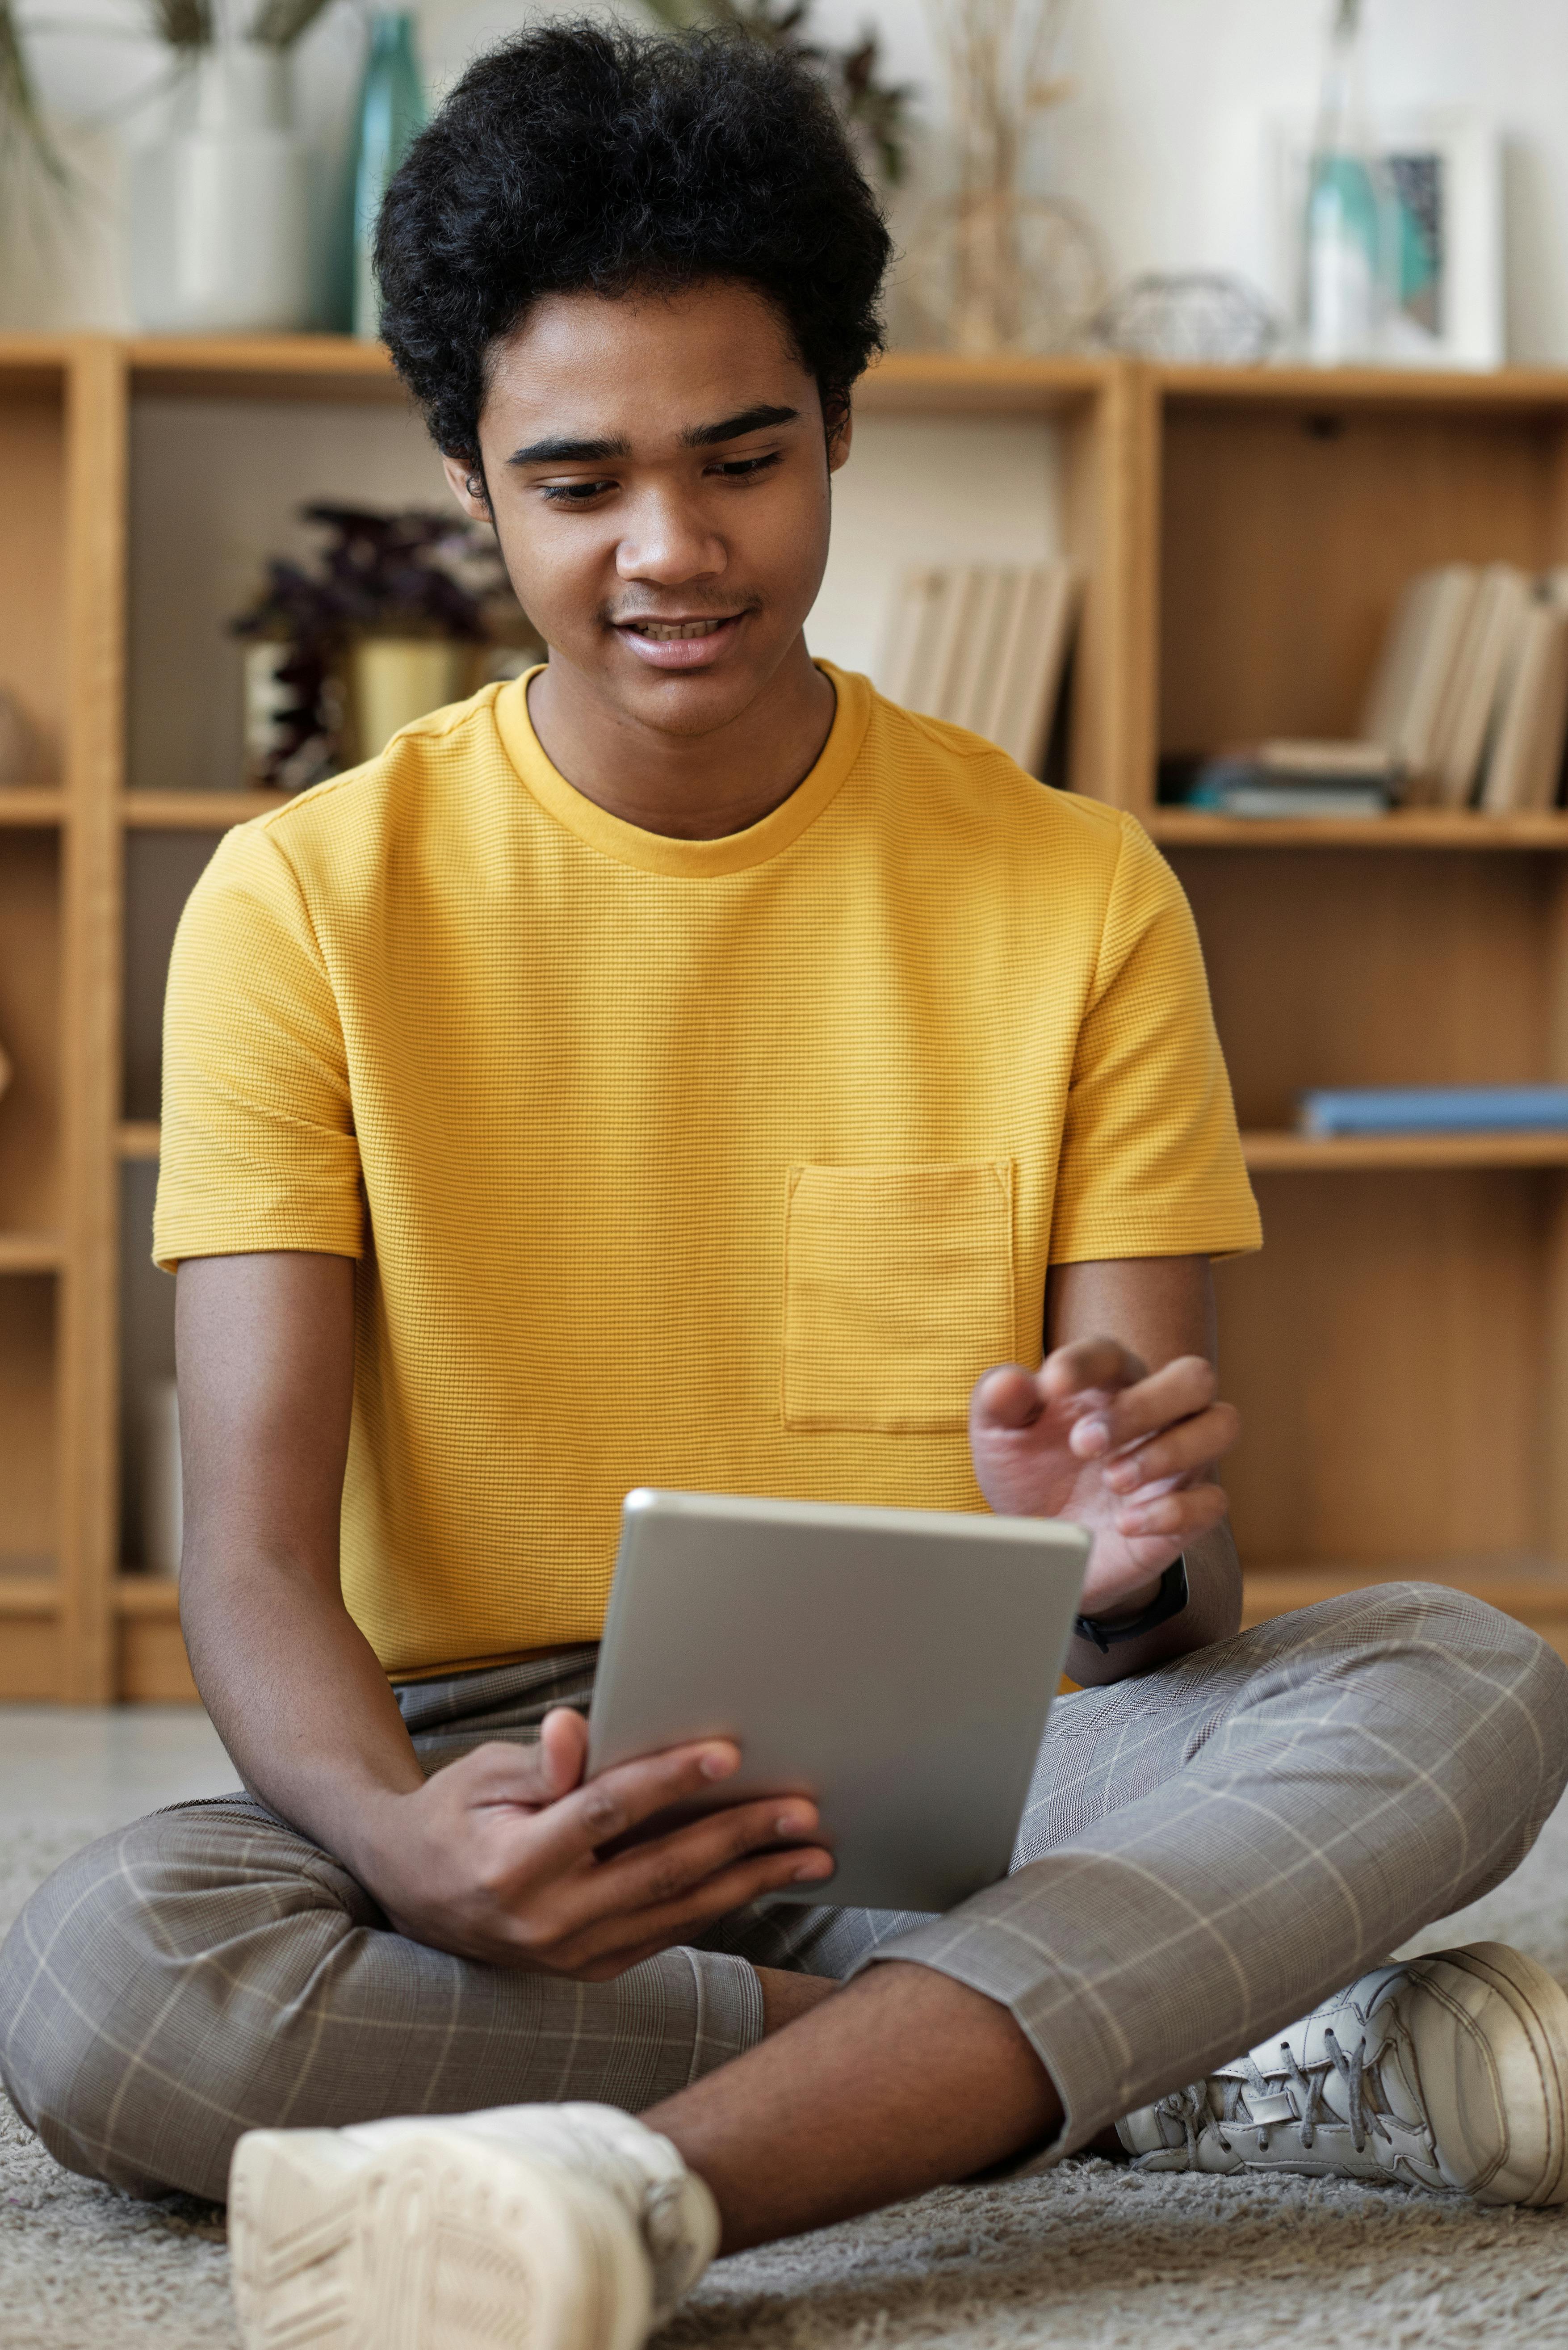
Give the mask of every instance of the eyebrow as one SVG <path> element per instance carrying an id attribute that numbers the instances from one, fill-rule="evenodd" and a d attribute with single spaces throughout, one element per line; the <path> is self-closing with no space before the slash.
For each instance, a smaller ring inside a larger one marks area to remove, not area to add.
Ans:
<path id="1" fill-rule="evenodd" d="M 507 461 L 513 466 L 550 463 L 594 463 L 630 456 L 630 444 L 622 438 L 576 439 L 565 436 L 544 439 L 517 448 Z M 794 407 L 760 404 L 711 424 L 687 428 L 680 435 L 681 445 L 691 449 L 720 445 L 755 432 L 798 421 L 799 411 Z"/>

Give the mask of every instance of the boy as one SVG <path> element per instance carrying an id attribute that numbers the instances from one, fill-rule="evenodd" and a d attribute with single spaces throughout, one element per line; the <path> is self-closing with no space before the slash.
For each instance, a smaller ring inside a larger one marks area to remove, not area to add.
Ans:
<path id="1" fill-rule="evenodd" d="M 1214 1468 L 1236 1432 L 1215 1386 L 1209 1259 L 1258 1240 L 1191 924 L 1177 886 L 1132 818 L 1043 788 L 979 740 L 896 710 L 805 650 L 857 378 L 875 349 L 887 235 L 825 100 L 778 57 L 554 27 L 475 65 L 399 175 L 379 235 L 385 331 L 467 512 L 488 518 L 551 658 L 542 672 L 409 729 L 377 760 L 230 836 L 190 903 L 171 972 L 157 1255 L 177 1274 L 188 1520 L 182 1612 L 195 1675 L 250 1794 L 162 1814 L 77 1857 L 37 1895 L 6 1946 L 0 1988 L 7 2085 L 59 2158 L 137 2191 L 229 2192 L 245 2340 L 635 2345 L 713 2255 L 974 2173 L 1102 2144 L 1166 2165 L 1336 2169 L 1537 2204 L 1567 2196 L 1568 1999 L 1525 1959 L 1488 1947 L 1406 1967 L 1367 1965 L 1516 1865 L 1568 1773 L 1563 1668 L 1529 1632 L 1456 1594 L 1396 1586 L 1239 1635 L 1239 1579 Z M 752 1804 L 626 1851 L 625 1830 L 739 1762 L 719 1741 L 584 1780 L 583 1723 L 622 1493 L 635 1482 L 1075 1517 L 1095 1534 L 1070 1697 L 1053 1714 L 1012 1876 L 945 1919 L 770 1907 L 769 1892 L 832 1875 L 808 1803 Z"/>

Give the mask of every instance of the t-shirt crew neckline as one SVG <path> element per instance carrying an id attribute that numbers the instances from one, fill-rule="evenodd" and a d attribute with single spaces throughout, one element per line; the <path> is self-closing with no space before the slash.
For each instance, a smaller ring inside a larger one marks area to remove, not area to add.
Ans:
<path id="1" fill-rule="evenodd" d="M 764 864 L 797 840 L 833 800 L 859 755 L 869 721 L 871 695 L 867 679 L 816 661 L 835 687 L 837 709 L 821 755 L 790 796 L 757 823 L 738 833 L 711 839 L 674 838 L 634 827 L 595 804 L 559 774 L 542 749 L 526 706 L 528 684 L 537 667 L 502 689 L 493 707 L 502 744 L 520 781 L 548 815 L 587 846 L 627 866 L 665 876 L 711 878 L 738 872 Z"/>

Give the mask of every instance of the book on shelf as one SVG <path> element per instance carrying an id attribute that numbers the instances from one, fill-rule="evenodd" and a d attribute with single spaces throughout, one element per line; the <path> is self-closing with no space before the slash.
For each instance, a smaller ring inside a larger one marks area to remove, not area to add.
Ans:
<path id="1" fill-rule="evenodd" d="M 1568 610 L 1551 598 L 1530 603 L 1517 632 L 1507 671 L 1495 708 L 1492 735 L 1487 752 L 1480 806 L 1490 814 L 1548 809 L 1556 803 L 1560 788 L 1565 725 L 1568 722 Z"/>
<path id="2" fill-rule="evenodd" d="M 1438 717 L 1432 763 L 1433 795 L 1438 804 L 1459 809 L 1469 806 L 1474 796 L 1496 708 L 1530 605 L 1531 585 L 1526 574 L 1514 566 L 1498 562 L 1482 571 Z"/>
<path id="3" fill-rule="evenodd" d="M 1313 1137 L 1568 1131 L 1568 1085 L 1480 1085 L 1456 1087 L 1365 1087 L 1311 1090 L 1298 1097 L 1297 1130 Z"/>
<path id="4" fill-rule="evenodd" d="M 1398 776 L 1394 758 L 1381 746 L 1366 743 L 1277 739 L 1247 750 L 1221 754 L 1200 764 L 1187 799 L 1190 807 L 1253 820 L 1376 817 L 1386 812 Z"/>
<path id="5" fill-rule="evenodd" d="M 1428 797 L 1435 770 L 1446 696 L 1480 591 L 1480 575 L 1472 565 L 1453 563 L 1417 574 L 1405 586 L 1383 643 L 1362 712 L 1361 738 L 1384 746 L 1407 776 L 1407 797 Z"/>
<path id="6" fill-rule="evenodd" d="M 1002 747 L 1032 774 L 1041 772 L 1077 617 L 1082 580 L 1068 564 L 1003 567 L 955 563 L 922 567 L 903 574 L 895 591 L 881 676 L 888 698 L 914 711 L 968 728 Z"/>

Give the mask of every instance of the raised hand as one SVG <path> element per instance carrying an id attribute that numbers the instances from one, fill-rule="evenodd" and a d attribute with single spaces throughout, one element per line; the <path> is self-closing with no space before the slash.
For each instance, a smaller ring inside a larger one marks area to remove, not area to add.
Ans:
<path id="1" fill-rule="evenodd" d="M 1233 1407 L 1217 1399 L 1217 1375 L 1201 1355 L 1180 1356 L 1153 1373 L 1118 1340 L 1096 1336 L 1059 1347 L 1033 1373 L 1014 1365 L 992 1369 L 980 1379 L 971 1397 L 969 1434 L 977 1479 L 990 1506 L 999 1513 L 1063 1517 L 1084 1527 L 1094 1538 L 1082 1605 L 1085 1614 L 1132 1613 L 1151 1599 L 1162 1573 L 1189 1544 L 1220 1523 L 1228 1503 L 1211 1471 L 1236 1440 L 1241 1423 Z"/>

